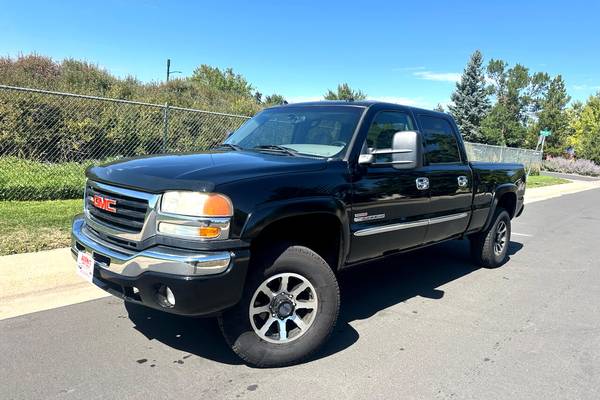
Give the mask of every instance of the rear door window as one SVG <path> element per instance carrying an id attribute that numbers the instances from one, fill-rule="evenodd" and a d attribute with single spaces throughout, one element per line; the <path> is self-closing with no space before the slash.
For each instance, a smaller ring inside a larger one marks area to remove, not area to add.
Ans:
<path id="1" fill-rule="evenodd" d="M 461 161 L 457 138 L 451 124 L 447 119 L 426 115 L 419 115 L 417 118 L 419 122 L 423 136 L 426 163 L 431 164 L 437 164 L 460 163 Z"/>

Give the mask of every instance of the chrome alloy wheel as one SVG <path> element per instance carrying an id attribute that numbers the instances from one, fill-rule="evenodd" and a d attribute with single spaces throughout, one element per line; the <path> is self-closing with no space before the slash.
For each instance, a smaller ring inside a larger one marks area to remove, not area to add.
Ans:
<path id="1" fill-rule="evenodd" d="M 497 255 L 501 255 L 506 245 L 508 239 L 507 236 L 507 225 L 505 221 L 501 220 L 498 224 L 496 228 L 496 232 L 494 246 L 494 253 Z"/>
<path id="2" fill-rule="evenodd" d="M 313 285 L 301 275 L 293 273 L 281 273 L 268 278 L 256 289 L 249 306 L 249 316 L 252 327 L 257 335 L 263 340 L 273 343 L 287 343 L 297 339 L 307 332 L 315 319 L 318 305 L 317 293 Z"/>

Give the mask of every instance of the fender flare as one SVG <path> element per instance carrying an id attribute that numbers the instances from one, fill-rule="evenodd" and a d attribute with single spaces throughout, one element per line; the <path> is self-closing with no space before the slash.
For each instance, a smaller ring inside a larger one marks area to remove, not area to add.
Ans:
<path id="1" fill-rule="evenodd" d="M 500 185 L 495 189 L 491 203 L 490 210 L 487 218 L 482 230 L 483 231 L 487 230 L 493 221 L 492 220 L 494 214 L 500 199 L 504 194 L 509 193 L 514 193 L 517 197 L 517 186 L 512 183 L 506 183 Z M 517 210 L 514 210 L 513 216 L 515 214 Z"/>
<path id="2" fill-rule="evenodd" d="M 349 224 L 345 205 L 338 199 L 330 197 L 312 197 L 308 198 L 300 198 L 288 199 L 281 201 L 267 203 L 249 214 L 240 236 L 243 240 L 251 242 L 254 238 L 258 237 L 262 230 L 273 223 L 280 221 L 286 218 L 319 214 L 326 214 L 336 217 L 341 226 L 340 261 L 341 264 L 349 252 L 350 244 L 350 237 Z"/>

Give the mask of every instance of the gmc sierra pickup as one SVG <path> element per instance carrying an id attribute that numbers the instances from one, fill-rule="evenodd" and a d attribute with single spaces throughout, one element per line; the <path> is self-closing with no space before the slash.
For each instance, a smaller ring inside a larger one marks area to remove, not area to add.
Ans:
<path id="1" fill-rule="evenodd" d="M 330 336 L 338 316 L 340 293 L 336 277 L 343 269 L 375 259 L 452 239 L 469 238 L 475 262 L 484 267 L 497 267 L 506 262 L 512 219 L 522 213 L 526 179 L 523 165 L 469 162 L 456 124 L 448 114 L 378 102 L 311 102 L 264 109 L 211 151 L 189 154 L 164 155 L 123 160 L 88 169 L 84 213 L 74 218 L 72 229 L 72 252 L 77 261 L 78 272 L 94 284 L 127 301 L 185 316 L 218 316 L 224 337 L 235 353 L 249 364 L 260 366 L 280 366 L 298 362 L 314 352 Z"/>

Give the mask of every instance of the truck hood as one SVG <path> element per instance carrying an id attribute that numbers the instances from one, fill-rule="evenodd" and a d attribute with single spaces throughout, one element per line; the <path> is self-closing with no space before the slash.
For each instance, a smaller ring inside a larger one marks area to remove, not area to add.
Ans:
<path id="1" fill-rule="evenodd" d="M 117 161 L 104 165 L 89 168 L 86 174 L 90 179 L 118 186 L 154 193 L 159 193 L 168 190 L 188 190 L 211 191 L 218 185 L 238 180 L 261 177 L 267 175 L 303 172 L 318 170 L 326 168 L 326 160 L 297 156 L 274 154 L 266 152 L 250 151 L 213 151 L 201 153 L 142 157 Z"/>

